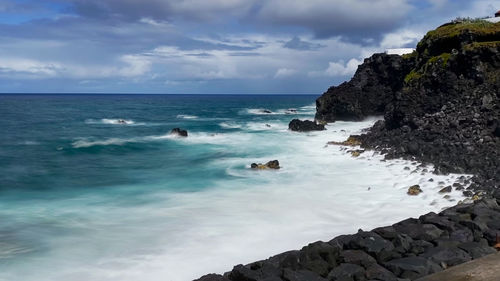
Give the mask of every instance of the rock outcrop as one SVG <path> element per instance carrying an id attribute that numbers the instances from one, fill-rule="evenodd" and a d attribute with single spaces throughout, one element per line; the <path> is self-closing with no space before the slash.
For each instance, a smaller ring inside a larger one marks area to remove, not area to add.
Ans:
<path id="1" fill-rule="evenodd" d="M 250 167 L 253 169 L 280 169 L 280 165 L 278 160 L 273 160 L 266 163 L 267 164 L 256 163 L 252 163 Z"/>
<path id="2" fill-rule="evenodd" d="M 289 129 L 293 131 L 303 132 L 314 131 L 318 131 L 325 130 L 325 125 L 323 124 L 319 124 L 313 121 L 307 120 L 302 121 L 302 120 L 297 119 L 293 119 L 289 124 Z"/>
<path id="3" fill-rule="evenodd" d="M 476 174 L 475 183 L 470 188 L 477 191 L 479 189 L 491 191 L 498 187 L 500 175 L 500 23 L 493 23 L 477 20 L 463 20 L 450 23 L 429 32 L 419 43 L 415 52 L 404 56 L 377 54 L 366 60 L 358 69 L 352 80 L 330 89 L 317 100 L 317 110 L 316 119 L 325 121 L 346 120 L 358 120 L 373 114 L 384 115 L 384 120 L 377 123 L 369 132 L 360 138 L 364 148 L 377 149 L 384 152 L 388 158 L 415 158 L 423 162 L 435 164 L 441 173 L 455 172 Z"/>
<path id="4" fill-rule="evenodd" d="M 175 128 L 171 130 L 170 134 L 177 135 L 177 136 L 186 137 L 188 136 L 188 132 L 187 131 L 180 128 Z"/>

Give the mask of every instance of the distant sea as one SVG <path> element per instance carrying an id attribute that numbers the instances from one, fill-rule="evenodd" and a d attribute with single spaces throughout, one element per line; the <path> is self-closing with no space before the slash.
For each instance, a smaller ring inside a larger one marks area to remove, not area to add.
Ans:
<path id="1" fill-rule="evenodd" d="M 376 117 L 360 122 L 336 122 L 328 125 L 326 131 L 306 133 L 288 131 L 288 122 L 294 118 L 314 119 L 316 96 L 275 95 L 0 95 L 0 281 L 137 281 L 188 281 L 210 272 L 224 273 L 236 264 L 252 262 L 288 250 L 296 249 L 319 239 L 328 240 L 338 235 L 389 224 L 410 216 L 416 216 L 456 204 L 437 194 L 441 184 L 451 183 L 459 175 L 439 176 L 429 174 L 415 162 L 399 160 L 383 161 L 383 157 L 373 152 L 366 152 L 355 158 L 342 147 L 325 145 L 330 140 L 340 141 L 369 127 L 376 121 Z M 254 171 L 249 168 L 252 162 L 262 163 L 278 159 L 282 168 L 276 171 Z M 419 183 L 424 191 L 421 196 L 411 197 L 406 194 L 407 186 Z M 190 136 L 182 138 L 168 134 L 175 127 L 185 128 Z M 461 195 L 454 191 L 450 200 L 459 200 Z"/>

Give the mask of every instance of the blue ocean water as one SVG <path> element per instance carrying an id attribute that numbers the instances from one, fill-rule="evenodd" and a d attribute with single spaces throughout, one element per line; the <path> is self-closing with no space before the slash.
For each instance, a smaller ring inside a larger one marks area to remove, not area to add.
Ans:
<path id="1" fill-rule="evenodd" d="M 438 181 L 428 182 L 428 177 L 439 178 L 419 171 L 411 174 L 403 167 L 416 164 L 401 160 L 382 162 L 380 156 L 367 153 L 356 159 L 343 149 L 325 145 L 330 140 L 341 140 L 370 126 L 376 119 L 359 122 L 337 122 L 329 125 L 327 131 L 302 134 L 287 131 L 288 122 L 293 118 L 314 119 L 314 96 L 276 95 L 196 95 L 0 95 L 0 280 L 87 280 L 189 280 L 208 272 L 223 272 L 235 264 L 260 259 L 277 252 L 297 248 L 313 240 L 330 238 L 337 234 L 354 231 L 361 227 L 372 227 L 453 204 L 430 191 L 418 199 L 408 198 L 405 190 L 409 184 L 419 183 L 427 190 L 439 190 Z M 278 171 L 252 171 L 248 166 L 253 162 L 264 162 L 278 158 L 283 168 Z M 189 137 L 181 138 L 170 135 L 170 130 L 177 127 L 188 130 Z M 441 178 L 446 182 L 453 182 L 454 175 Z"/>

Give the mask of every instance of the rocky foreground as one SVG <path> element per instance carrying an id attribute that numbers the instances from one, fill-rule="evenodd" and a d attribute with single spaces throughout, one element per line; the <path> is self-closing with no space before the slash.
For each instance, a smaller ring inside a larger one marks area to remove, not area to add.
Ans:
<path id="1" fill-rule="evenodd" d="M 430 213 L 416 219 L 410 218 L 394 225 L 337 237 L 328 242 L 315 242 L 299 250 L 283 253 L 264 260 L 245 265 L 238 265 L 223 275 L 209 274 L 197 280 L 210 281 L 309 281 L 413 280 L 495 252 L 500 245 L 500 191 L 498 187 L 500 174 L 500 25 L 477 20 L 461 20 L 444 25 L 428 33 L 418 45 L 415 52 L 405 56 L 376 54 L 364 61 L 350 81 L 331 88 L 318 99 L 316 119 L 321 124 L 338 120 L 359 120 L 372 115 L 384 115 L 384 120 L 377 123 L 365 134 L 356 139 L 356 145 L 383 152 L 388 158 L 403 157 L 434 164 L 440 173 L 454 172 L 475 174 L 474 181 L 463 194 L 477 200 L 473 203 L 457 205 L 438 214 Z M 296 120 L 293 129 L 304 130 Z"/>

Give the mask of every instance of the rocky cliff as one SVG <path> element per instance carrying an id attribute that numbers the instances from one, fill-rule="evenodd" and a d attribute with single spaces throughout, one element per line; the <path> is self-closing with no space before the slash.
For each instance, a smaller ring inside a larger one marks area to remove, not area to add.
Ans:
<path id="1" fill-rule="evenodd" d="M 377 54 L 366 60 L 358 69 L 352 80 L 336 87 L 332 87 L 317 100 L 317 110 L 316 119 L 331 122 L 337 120 L 356 120 L 372 115 L 384 115 L 384 121 L 378 123 L 362 138 L 364 147 L 382 149 L 390 157 L 414 157 L 422 161 L 434 163 L 441 172 L 466 172 L 478 175 L 477 180 L 482 186 L 473 185 L 472 189 L 483 189 L 492 190 L 497 187 L 500 179 L 500 112 L 499 106 L 500 74 L 500 23 L 491 23 L 479 20 L 462 20 L 446 24 L 428 33 L 419 43 L 415 52 L 404 56 Z"/>

